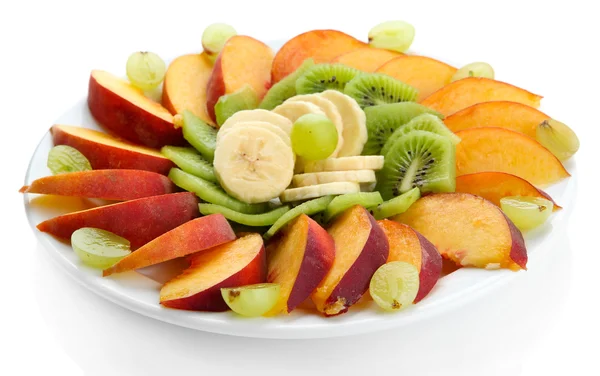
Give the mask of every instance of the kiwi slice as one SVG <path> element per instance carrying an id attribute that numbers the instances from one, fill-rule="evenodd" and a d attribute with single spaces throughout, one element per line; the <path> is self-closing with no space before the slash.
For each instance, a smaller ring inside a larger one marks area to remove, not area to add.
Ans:
<path id="1" fill-rule="evenodd" d="M 268 203 L 254 204 L 248 204 L 231 197 L 219 186 L 201 178 L 185 172 L 177 168 L 172 168 L 169 173 L 168 177 L 172 180 L 175 185 L 187 191 L 194 193 L 203 201 L 223 206 L 238 212 L 248 214 L 258 214 L 266 212 L 269 208 Z"/>
<path id="2" fill-rule="evenodd" d="M 191 112 L 187 110 L 185 110 L 182 115 L 183 119 L 183 124 L 182 129 L 184 138 L 197 150 L 198 150 L 203 157 L 212 163 L 216 146 L 216 140 L 217 130 L 203 121 Z"/>
<path id="3" fill-rule="evenodd" d="M 312 216 L 320 212 L 324 211 L 333 199 L 333 196 L 325 196 L 307 201 L 295 207 L 288 211 L 279 218 L 269 229 L 263 236 L 265 239 L 269 239 L 274 235 L 286 224 L 301 214 Z"/>
<path id="4" fill-rule="evenodd" d="M 415 202 L 421 197 L 419 188 L 416 187 L 402 194 L 387 201 L 381 203 L 375 207 L 370 208 L 370 213 L 378 220 L 388 218 L 403 213 Z"/>
<path id="5" fill-rule="evenodd" d="M 265 213 L 257 214 L 247 214 L 236 211 L 220 205 L 204 203 L 200 203 L 199 206 L 200 213 L 204 215 L 217 214 L 221 214 L 229 220 L 243 225 L 260 227 L 263 226 L 268 226 L 273 224 L 283 215 L 290 210 L 290 206 L 283 206 Z"/>
<path id="6" fill-rule="evenodd" d="M 300 76 L 302 76 L 310 67 L 314 66 L 314 60 L 310 58 L 304 61 L 296 70 L 272 86 L 268 91 L 260 104 L 259 108 L 267 110 L 271 110 L 281 104 L 286 100 L 292 97 L 296 96 L 296 82 Z"/>
<path id="7" fill-rule="evenodd" d="M 297 94 L 306 94 L 319 93 L 329 89 L 333 89 L 343 92 L 348 82 L 362 74 L 359 70 L 347 66 L 342 64 L 317 64 L 307 69 L 296 81 L 296 90 Z"/>
<path id="8" fill-rule="evenodd" d="M 353 193 L 345 194 L 335 197 L 326 208 L 324 215 L 325 222 L 329 222 L 330 220 L 351 207 L 358 205 L 368 208 L 381 204 L 383 200 L 379 192 L 360 192 L 358 193 Z"/>
<path id="9" fill-rule="evenodd" d="M 453 192 L 455 188 L 455 145 L 446 137 L 429 132 L 417 130 L 409 133 L 395 140 L 386 155 L 383 168 L 377 172 L 377 189 L 385 200 L 398 196 L 417 186 L 421 192 Z"/>
<path id="10" fill-rule="evenodd" d="M 368 107 L 364 109 L 366 116 L 366 124 L 368 135 L 368 140 L 363 149 L 362 155 L 385 155 L 380 151 L 390 136 L 398 128 L 406 124 L 414 118 L 423 114 L 431 114 L 441 119 L 444 118 L 442 114 L 434 110 L 420 104 L 413 102 L 402 102 L 398 103 L 386 104 Z"/>
<path id="11" fill-rule="evenodd" d="M 162 154 L 169 159 L 183 171 L 199 177 L 211 182 L 218 182 L 212 164 L 204 158 L 194 149 L 190 147 L 164 146 L 161 150 Z"/>
<path id="12" fill-rule="evenodd" d="M 344 93 L 355 99 L 360 106 L 362 108 L 389 103 L 407 102 L 416 101 L 418 94 L 418 90 L 411 86 L 388 75 L 377 73 L 366 73 L 357 76 L 349 82 L 344 89 Z"/>
<path id="13" fill-rule="evenodd" d="M 223 125 L 228 118 L 237 112 L 244 110 L 249 110 L 256 109 L 259 103 L 259 99 L 253 88 L 249 85 L 246 85 L 234 93 L 221 96 L 218 100 L 214 107 L 217 123 L 219 127 Z"/>
<path id="14" fill-rule="evenodd" d="M 396 129 L 389 137 L 381 149 L 380 154 L 385 156 L 395 140 L 413 131 L 418 130 L 426 131 L 446 137 L 455 145 L 459 143 L 461 139 L 445 126 L 443 122 L 436 116 L 429 114 L 423 114 L 413 119 L 406 124 Z"/>

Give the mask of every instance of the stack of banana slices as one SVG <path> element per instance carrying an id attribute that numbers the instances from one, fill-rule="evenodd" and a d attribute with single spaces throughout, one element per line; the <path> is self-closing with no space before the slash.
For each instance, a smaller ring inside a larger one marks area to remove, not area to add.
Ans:
<path id="1" fill-rule="evenodd" d="M 300 201 L 327 195 L 335 195 L 372 190 L 376 182 L 375 171 L 383 167 L 383 156 L 360 156 L 367 139 L 366 118 L 364 112 L 352 98 L 336 90 L 328 90 L 321 93 L 295 96 L 271 111 L 261 109 L 241 111 L 230 117 L 219 130 L 217 135 L 214 165 L 216 175 L 223 188 L 232 196 L 247 203 L 265 202 L 279 197 L 282 202 Z M 321 161 L 307 161 L 295 156 L 291 146 L 290 134 L 294 122 L 300 117 L 310 113 L 325 115 L 334 123 L 338 132 L 338 146 L 329 158 Z"/>

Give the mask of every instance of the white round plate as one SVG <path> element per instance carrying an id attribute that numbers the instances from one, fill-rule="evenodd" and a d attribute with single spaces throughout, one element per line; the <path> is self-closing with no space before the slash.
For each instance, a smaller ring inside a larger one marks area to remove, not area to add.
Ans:
<path id="1" fill-rule="evenodd" d="M 101 277 L 101 272 L 83 265 L 67 243 L 58 240 L 47 234 L 40 232 L 34 227 L 39 223 L 56 215 L 77 209 L 73 206 L 62 210 L 52 205 L 44 205 L 37 195 L 24 195 L 26 213 L 33 230 L 50 255 L 69 275 L 92 291 L 117 304 L 143 315 L 173 324 L 204 331 L 246 337 L 291 339 L 298 338 L 318 338 L 351 335 L 376 331 L 406 325 L 422 320 L 427 320 L 442 314 L 484 294 L 490 293 L 491 289 L 507 282 L 518 273 L 504 270 L 461 269 L 442 278 L 428 296 L 418 304 L 400 312 L 390 314 L 381 311 L 371 303 L 365 303 L 340 316 L 328 318 L 298 310 L 287 316 L 250 319 L 237 316 L 231 312 L 216 313 L 184 311 L 165 308 L 158 303 L 161 284 L 148 276 L 153 276 L 155 271 L 150 268 L 141 273 L 131 272 L 106 278 Z M 571 160 L 566 167 L 573 176 L 545 190 L 563 209 L 553 214 L 550 221 L 541 228 L 525 235 L 529 258 L 528 266 L 533 265 L 553 243 L 553 237 L 562 232 L 574 201 L 577 173 L 575 163 Z M 40 142 L 31 159 L 24 183 L 29 185 L 33 180 L 51 174 L 46 165 L 47 155 L 52 146 L 51 136 L 48 132 Z M 90 113 L 84 98 L 56 120 L 57 124 L 75 125 L 95 129 L 100 129 Z M 281 43 L 270 43 L 273 48 L 279 47 Z"/>

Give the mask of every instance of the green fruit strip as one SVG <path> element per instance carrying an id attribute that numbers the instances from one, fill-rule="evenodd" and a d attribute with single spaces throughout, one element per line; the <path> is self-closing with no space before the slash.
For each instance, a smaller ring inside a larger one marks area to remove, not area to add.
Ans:
<path id="1" fill-rule="evenodd" d="M 412 204 L 418 200 L 421 196 L 419 188 L 415 187 L 401 195 L 387 201 L 381 203 L 375 207 L 370 209 L 371 214 L 378 220 L 388 218 L 405 212 Z"/>
<path id="2" fill-rule="evenodd" d="M 184 138 L 206 159 L 211 162 L 213 161 L 216 144 L 216 140 L 217 130 L 206 123 L 186 109 L 183 113 L 183 125 L 182 129 Z"/>
<path id="3" fill-rule="evenodd" d="M 349 208 L 356 205 L 360 205 L 367 208 L 381 204 L 383 200 L 379 192 L 360 192 L 356 193 L 351 193 L 342 195 L 335 197 L 327 207 L 325 211 L 325 222 L 329 221 L 333 218 Z"/>
<path id="4" fill-rule="evenodd" d="M 211 182 L 218 182 L 212 166 L 211 163 L 204 159 L 195 149 L 187 147 L 165 146 L 161 150 L 162 154 L 174 163 L 185 172 L 189 173 Z"/>
<path id="5" fill-rule="evenodd" d="M 329 204 L 333 200 L 333 196 L 325 196 L 308 201 L 307 201 L 295 207 L 287 212 L 278 219 L 264 235 L 264 239 L 268 239 L 274 235 L 286 224 L 301 214 L 305 214 L 310 216 L 325 210 Z"/>
<path id="6" fill-rule="evenodd" d="M 241 213 L 220 205 L 210 204 L 199 204 L 199 210 L 204 215 L 217 214 L 221 214 L 227 219 L 243 225 L 258 227 L 272 225 L 283 215 L 290 210 L 290 206 L 284 206 L 262 214 L 249 214 Z"/>

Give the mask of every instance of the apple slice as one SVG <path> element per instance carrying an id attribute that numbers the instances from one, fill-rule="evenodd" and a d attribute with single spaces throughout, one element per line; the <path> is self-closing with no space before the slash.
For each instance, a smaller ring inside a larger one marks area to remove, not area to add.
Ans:
<path id="1" fill-rule="evenodd" d="M 274 58 L 271 75 L 273 84 L 279 81 L 297 69 L 306 59 L 311 58 L 317 63 L 322 63 L 329 62 L 338 56 L 357 49 L 368 47 L 367 44 L 345 33 L 335 30 L 312 30 L 299 35 L 291 39 L 283 45 Z"/>
<path id="2" fill-rule="evenodd" d="M 233 93 L 248 85 L 253 89 L 259 99 L 264 96 L 271 84 L 270 71 L 273 59 L 273 51 L 265 44 L 251 37 L 238 35 L 230 38 L 224 46 L 215 63 L 214 69 L 207 84 L 206 105 L 208 113 L 211 119 L 216 122 L 214 107 L 220 97 L 224 95 Z"/>
<path id="3" fill-rule="evenodd" d="M 206 109 L 206 91 L 208 82 L 213 70 L 213 65 L 205 53 L 200 54 L 190 54 L 181 56 L 172 61 L 167 70 L 164 81 L 163 88 L 162 103 L 173 115 L 183 113 L 184 110 L 188 110 L 205 122 L 214 125 Z"/>
<path id="4" fill-rule="evenodd" d="M 413 228 L 424 236 L 435 245 L 443 257 L 447 258 L 462 266 L 471 266 L 489 269 L 507 268 L 515 271 L 526 268 L 527 260 L 527 251 L 522 234 L 512 222 L 504 214 L 501 209 L 491 202 L 480 197 L 464 193 L 442 193 L 424 196 L 416 202 L 405 212 L 393 218 L 393 220 L 403 223 Z"/>
<path id="5" fill-rule="evenodd" d="M 378 68 L 375 72 L 389 75 L 418 89 L 419 93 L 417 101 L 421 101 L 436 91 L 449 84 L 452 77 L 456 72 L 456 68 L 437 60 L 425 56 L 409 55 L 405 55 L 389 61 Z"/>
<path id="6" fill-rule="evenodd" d="M 335 253 L 335 246 L 333 238 L 317 223 L 306 215 L 302 214 L 297 218 L 286 228 L 282 238 L 278 240 L 275 247 L 269 247 L 268 260 L 268 282 L 280 284 L 280 293 L 278 301 L 268 314 L 273 315 L 283 312 L 289 313 L 301 303 L 308 298 L 323 279 L 333 264 Z"/>
<path id="7" fill-rule="evenodd" d="M 236 238 L 235 234 L 226 218 L 221 214 L 213 214 L 189 221 L 156 238 L 121 260 L 103 272 L 103 276 L 109 276 L 115 273 L 120 273 L 149 266 L 198 252 L 232 241 Z"/>
<path id="8" fill-rule="evenodd" d="M 195 194 L 188 192 L 183 192 L 143 198 L 99 207 L 58 216 L 38 224 L 37 228 L 41 231 L 63 239 L 69 239 L 74 231 L 80 228 L 87 227 L 99 228 L 116 234 L 130 241 L 132 249 L 136 249 L 163 234 L 194 218 L 199 216 L 198 202 Z"/>
<path id="9" fill-rule="evenodd" d="M 502 82 L 486 78 L 476 77 L 468 77 L 451 83 L 440 89 L 421 101 L 422 104 L 442 113 L 443 115 L 448 116 L 478 103 L 493 101 L 510 101 L 522 103 L 531 107 L 538 108 L 542 97 L 515 86 Z"/>
<path id="10" fill-rule="evenodd" d="M 190 267 L 177 277 L 165 284 L 160 291 L 160 302 L 163 306 L 177 309 L 201 311 L 226 311 L 228 307 L 221 294 L 221 288 L 237 287 L 265 282 L 266 276 L 266 256 L 262 237 L 257 234 L 250 234 L 231 242 L 227 243 L 206 251 L 190 256 Z"/>
<path id="11" fill-rule="evenodd" d="M 537 188 L 524 179 L 514 175 L 501 172 L 480 172 L 478 173 L 468 174 L 457 177 L 456 182 L 456 192 L 468 193 L 485 198 L 500 207 L 500 198 L 512 196 L 525 196 L 543 198 L 554 202 L 554 210 L 561 209 L 547 193 Z"/>
<path id="12" fill-rule="evenodd" d="M 385 219 L 378 222 L 388 238 L 389 246 L 389 254 L 387 262 L 401 261 L 409 263 L 415 266 L 419 272 L 419 289 L 416 297 L 414 303 L 421 301 L 433 288 L 441 276 L 442 268 L 442 259 L 436 247 L 418 232 L 406 225 Z"/>
<path id="13" fill-rule="evenodd" d="M 78 150 L 85 155 L 94 169 L 132 169 L 152 171 L 165 175 L 169 173 L 170 169 L 175 166 L 172 161 L 163 156 L 158 150 L 136 145 L 129 142 L 114 137 L 105 133 L 90 129 L 80 127 L 63 125 L 54 125 L 50 130 L 53 139 L 54 145 L 68 145 Z"/>
<path id="14" fill-rule="evenodd" d="M 490 171 L 503 172 L 515 175 L 524 179 L 535 185 L 549 185 L 570 176 L 560 161 L 548 150 L 536 141 L 521 133 L 502 128 L 489 127 L 473 128 L 455 133 L 461 140 L 456 149 L 456 176 L 474 173 Z"/>
<path id="15" fill-rule="evenodd" d="M 523 133 L 533 138 L 536 138 L 536 129 L 539 124 L 546 120 L 552 118 L 537 109 L 521 103 L 506 101 L 481 102 L 457 112 L 452 115 L 445 118 L 444 122 L 447 127 L 454 132 L 477 127 L 498 127 L 512 130 Z"/>
<path id="16" fill-rule="evenodd" d="M 153 101 L 145 96 L 142 91 L 134 87 L 127 82 L 105 71 L 93 70 L 90 77 L 88 95 L 88 106 L 91 113 L 100 124 L 111 132 L 132 142 L 150 147 L 157 148 L 167 145 L 182 145 L 184 141 L 181 129 L 176 129 L 173 123 L 173 115 L 160 104 Z"/>
<path id="17" fill-rule="evenodd" d="M 318 310 L 328 316 L 338 315 L 346 312 L 353 304 L 357 302 L 368 289 L 371 278 L 377 269 L 386 262 L 389 254 L 389 246 L 387 238 L 384 232 L 367 210 L 359 205 L 357 205 L 340 214 L 327 231 L 335 241 L 336 253 L 332 267 L 313 293 L 311 297 Z"/>
<path id="18" fill-rule="evenodd" d="M 359 48 L 341 55 L 335 58 L 330 62 L 335 63 L 340 63 L 357 69 L 366 72 L 373 72 L 383 65 L 387 62 L 404 54 L 389 50 L 370 47 L 366 47 L 364 48 Z"/>
<path id="19" fill-rule="evenodd" d="M 97 170 L 74 172 L 44 177 L 33 181 L 31 185 L 22 187 L 20 193 L 26 193 L 47 194 L 93 198 L 122 201 L 172 193 L 176 191 L 176 187 L 166 176 L 153 172 L 138 170 Z"/>

